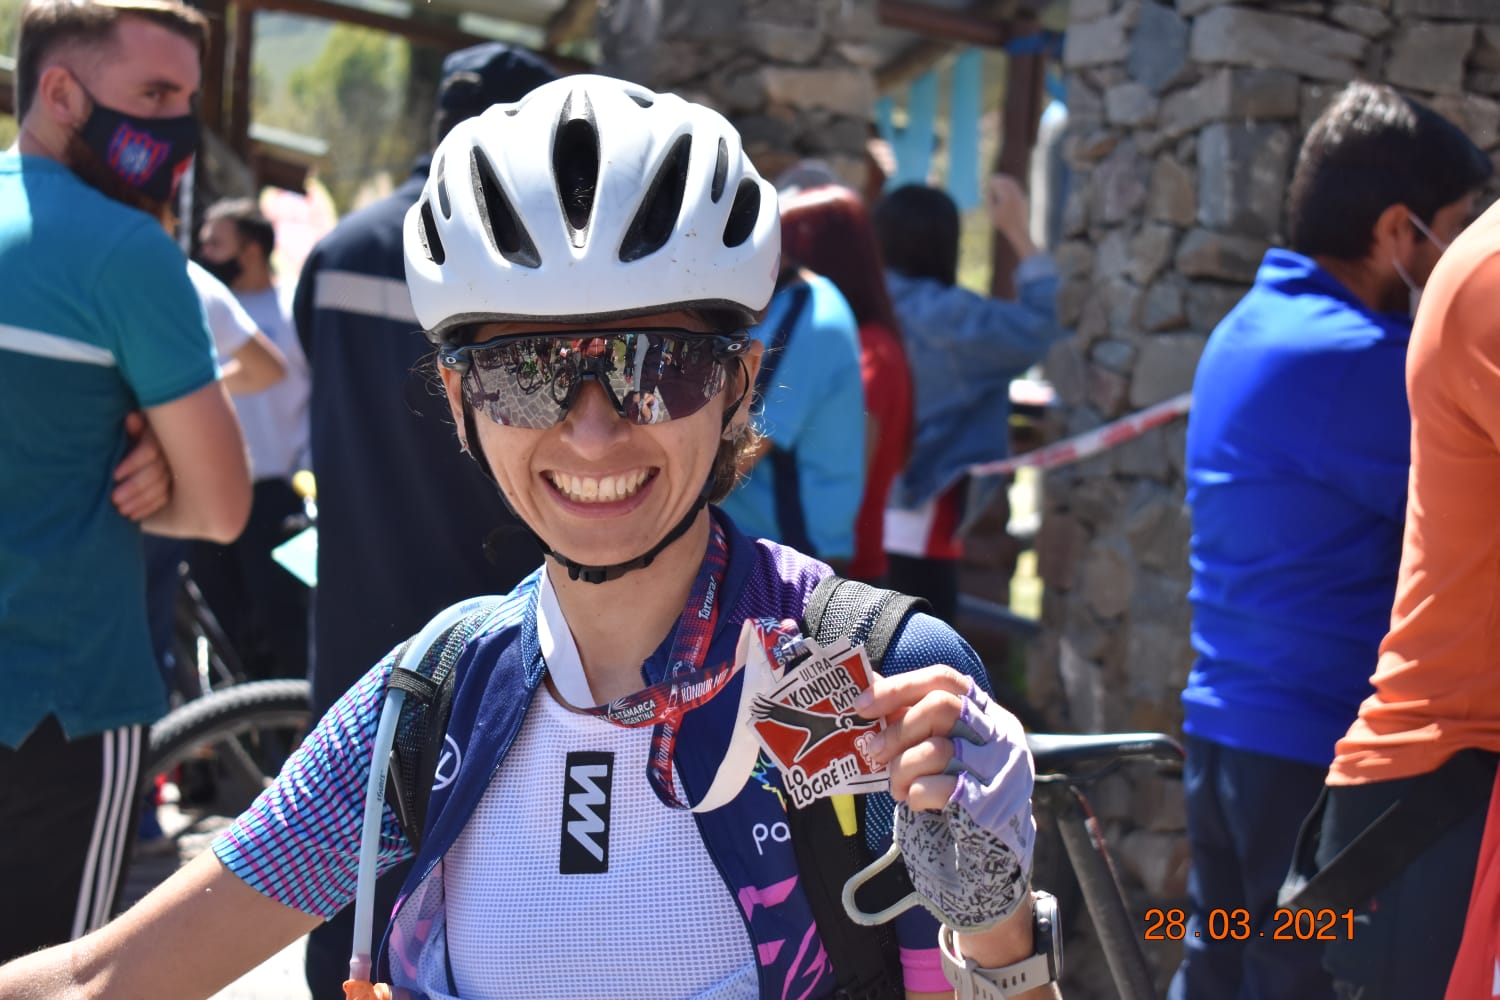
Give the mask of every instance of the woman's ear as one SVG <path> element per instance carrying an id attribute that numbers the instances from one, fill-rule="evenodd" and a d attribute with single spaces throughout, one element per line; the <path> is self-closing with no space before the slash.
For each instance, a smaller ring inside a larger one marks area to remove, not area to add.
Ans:
<path id="1" fill-rule="evenodd" d="M 438 364 L 437 369 L 441 377 L 461 446 L 465 452 L 469 452 L 469 444 L 466 438 L 466 423 L 464 416 L 462 393 L 462 374 Z"/>

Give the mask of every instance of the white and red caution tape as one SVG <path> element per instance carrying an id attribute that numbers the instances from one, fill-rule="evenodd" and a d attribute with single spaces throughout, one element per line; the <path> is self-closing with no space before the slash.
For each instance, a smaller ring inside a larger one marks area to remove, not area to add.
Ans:
<path id="1" fill-rule="evenodd" d="M 967 470 L 970 475 L 1006 475 L 1024 467 L 1052 469 L 1085 459 L 1108 450 L 1166 424 L 1189 412 L 1192 400 L 1192 392 L 1187 392 L 1082 434 L 1003 460 L 972 466 Z"/>

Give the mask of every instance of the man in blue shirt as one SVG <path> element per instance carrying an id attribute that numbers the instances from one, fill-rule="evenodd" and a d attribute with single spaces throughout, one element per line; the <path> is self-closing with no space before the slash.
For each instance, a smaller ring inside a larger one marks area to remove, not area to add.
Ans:
<path id="1" fill-rule="evenodd" d="M 456 446 L 447 400 L 422 371 L 434 353 L 415 317 L 406 288 L 402 222 L 427 180 L 432 157 L 423 155 L 414 166 L 412 176 L 387 198 L 349 216 L 316 246 L 305 263 L 293 302 L 293 319 L 311 370 L 310 434 L 319 505 L 318 586 L 314 599 L 311 679 L 315 712 L 322 713 L 389 651 L 446 606 L 468 597 L 506 592 L 542 562 L 540 549 L 504 506 L 498 490 Z M 497 103 L 512 102 L 556 76 L 549 66 L 527 51 L 489 42 L 453 53 L 445 59 L 433 123 L 434 145 L 455 125 Z M 306 972 L 313 996 L 341 996 L 353 926 L 351 909 L 339 914 L 308 937 Z M 377 939 L 405 873 L 398 870 L 382 880 Z M 488 524 L 495 530 L 488 539 L 473 526 Z"/>
<path id="2" fill-rule="evenodd" d="M 1188 752 L 1185 781 L 1192 864 L 1185 958 L 1168 992 L 1171 1000 L 1332 996 L 1317 943 L 1263 940 L 1302 820 L 1318 798 L 1336 743 L 1359 711 L 1387 627 L 1399 566 L 1410 452 L 1404 376 L 1411 307 L 1443 249 L 1468 221 L 1476 191 L 1493 172 L 1489 160 L 1452 124 L 1387 87 L 1356 82 L 1314 124 L 1301 150 L 1289 195 L 1290 248 L 1267 253 L 1253 288 L 1213 331 L 1198 366 L 1186 452 L 1187 499 L 1192 508 L 1192 641 L 1198 657 L 1183 695 Z M 1208 919 L 1213 911 L 1224 911 L 1235 935 Z"/>
<path id="3" fill-rule="evenodd" d="M 198 142 L 193 107 L 206 24 L 200 14 L 175 2 L 33 2 L 22 8 L 16 74 L 20 139 L 0 159 L 0 482 L 0 663 L 7 689 L 0 708 L 0 873 L 10 897 L 0 920 L 0 959 L 82 935 L 111 916 L 132 823 L 143 728 L 165 711 L 165 698 L 148 632 L 141 532 L 229 540 L 239 533 L 249 508 L 249 484 L 241 437 L 218 374 L 202 308 L 187 276 L 183 256 L 158 221 Z M 143 495 L 116 486 L 144 467 L 157 485 Z"/>

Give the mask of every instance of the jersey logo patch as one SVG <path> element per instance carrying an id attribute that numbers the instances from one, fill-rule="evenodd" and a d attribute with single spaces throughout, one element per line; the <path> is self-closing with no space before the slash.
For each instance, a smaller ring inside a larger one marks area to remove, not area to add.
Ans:
<path id="1" fill-rule="evenodd" d="M 559 868 L 559 874 L 600 874 L 608 871 L 609 823 L 613 760 L 613 752 L 575 751 L 566 756 Z"/>
<path id="2" fill-rule="evenodd" d="M 434 777 L 433 791 L 440 790 L 449 786 L 455 779 L 462 762 L 462 752 L 456 742 L 451 735 L 445 735 L 443 750 L 436 767 Z"/>

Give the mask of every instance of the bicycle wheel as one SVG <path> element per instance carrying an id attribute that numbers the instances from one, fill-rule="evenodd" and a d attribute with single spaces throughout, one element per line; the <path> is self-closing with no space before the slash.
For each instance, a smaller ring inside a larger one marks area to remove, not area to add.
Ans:
<path id="1" fill-rule="evenodd" d="M 306 680 L 270 680 L 241 684 L 205 695 L 169 713 L 152 727 L 143 773 L 148 783 L 190 762 L 202 762 L 212 784 L 215 797 L 247 802 L 271 783 L 289 754 L 297 748 L 313 723 L 310 686 Z"/>

